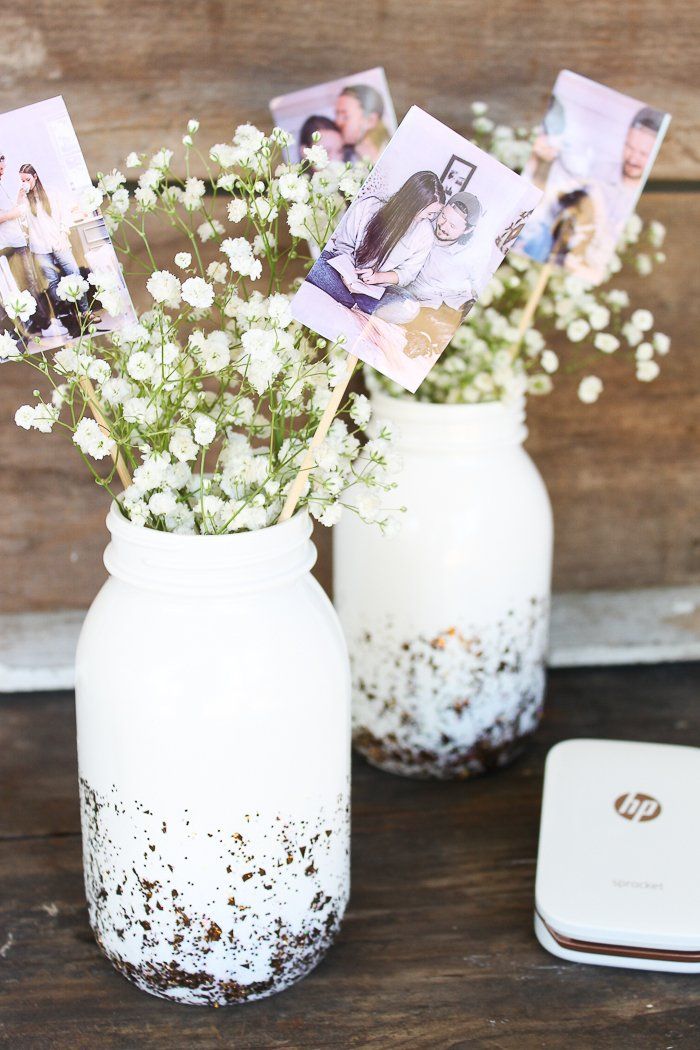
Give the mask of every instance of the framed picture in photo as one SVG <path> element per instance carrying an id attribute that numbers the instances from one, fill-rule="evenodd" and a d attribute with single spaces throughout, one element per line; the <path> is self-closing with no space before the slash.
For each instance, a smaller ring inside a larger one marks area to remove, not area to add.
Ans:
<path id="1" fill-rule="evenodd" d="M 406 116 L 358 195 L 341 220 L 291 303 L 294 317 L 323 336 L 342 343 L 349 352 L 410 391 L 415 391 L 448 343 L 504 257 L 514 237 L 541 197 L 542 191 L 416 106 Z"/>
<path id="2" fill-rule="evenodd" d="M 450 159 L 441 176 L 441 181 L 445 190 L 448 195 L 465 190 L 476 169 L 476 165 L 454 154 Z"/>

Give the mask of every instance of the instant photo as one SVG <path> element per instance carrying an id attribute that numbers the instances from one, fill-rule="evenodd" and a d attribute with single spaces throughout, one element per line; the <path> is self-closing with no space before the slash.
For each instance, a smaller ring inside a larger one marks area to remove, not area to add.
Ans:
<path id="1" fill-rule="evenodd" d="M 290 148 L 290 159 L 297 162 L 304 159 L 304 149 L 311 147 L 316 141 L 325 148 L 330 161 L 353 162 L 364 160 L 375 162 L 396 130 L 397 123 L 394 108 L 383 68 L 375 68 L 367 71 L 277 97 L 270 102 L 270 108 L 275 124 L 293 136 L 294 143 Z"/>
<path id="2" fill-rule="evenodd" d="M 102 213 L 94 207 L 94 192 L 82 152 L 63 99 L 58 97 L 0 115 L 0 318 L 0 330 L 14 333 L 15 327 L 5 308 L 26 291 L 36 302 L 36 310 L 24 320 L 18 319 L 26 349 L 31 353 L 56 349 L 72 340 L 92 326 L 96 333 L 112 331 L 135 321 L 135 314 Z M 79 274 L 87 282 L 90 275 L 99 275 L 102 287 L 109 286 L 111 313 L 107 313 L 95 299 L 93 283 L 73 304 L 60 296 L 61 279 Z"/>
<path id="3" fill-rule="evenodd" d="M 558 75 L 543 124 L 522 174 L 545 193 L 515 248 L 539 262 L 550 262 L 580 277 L 589 284 L 598 284 L 606 278 L 612 254 L 643 190 L 671 116 L 644 103 L 565 69 Z"/>
<path id="4" fill-rule="evenodd" d="M 540 190 L 419 108 L 412 107 L 292 301 L 293 316 L 326 338 L 340 340 L 349 352 L 410 391 L 415 391 L 448 343 L 512 245 L 542 195 Z"/>

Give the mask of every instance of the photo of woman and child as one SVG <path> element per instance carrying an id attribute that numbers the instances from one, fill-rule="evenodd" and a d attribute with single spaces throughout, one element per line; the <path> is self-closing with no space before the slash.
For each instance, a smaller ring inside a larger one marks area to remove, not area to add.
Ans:
<path id="1" fill-rule="evenodd" d="M 325 149 L 331 162 L 354 162 L 360 160 L 376 161 L 396 129 L 396 118 L 384 71 L 380 67 L 339 80 L 336 80 L 275 98 L 270 103 L 270 109 L 275 123 L 293 136 L 295 144 L 290 151 L 293 161 L 304 160 L 304 150 L 314 144 L 314 133 L 319 135 L 318 141 Z"/>
<path id="2" fill-rule="evenodd" d="M 80 197 L 92 185 L 62 98 L 54 99 L 0 116 L 0 304 L 15 299 L 20 292 L 28 291 L 36 302 L 36 310 L 21 327 L 28 351 L 57 349 L 92 326 L 96 332 L 113 330 L 134 319 L 134 313 L 104 221 L 98 212 L 81 206 Z M 87 292 L 74 303 L 61 299 L 56 292 L 62 278 L 74 275 L 85 277 L 90 270 L 112 273 L 115 286 L 120 289 L 123 308 L 118 317 L 108 315 L 96 304 L 90 304 Z M 14 332 L 14 323 L 0 305 L 0 330 Z"/>
<path id="3" fill-rule="evenodd" d="M 330 340 L 342 339 L 347 350 L 412 392 L 417 389 L 505 255 L 498 245 L 518 217 L 530 212 L 542 194 L 520 177 L 421 110 L 413 106 L 356 199 L 346 213 L 293 300 L 291 309 L 296 318 Z"/>
<path id="4" fill-rule="evenodd" d="M 667 115 L 584 77 L 565 70 L 558 75 L 547 112 L 523 175 L 544 191 L 544 196 L 515 248 L 540 262 L 551 262 L 581 277 L 587 284 L 597 284 L 606 278 L 608 266 L 626 223 L 633 212 L 671 118 Z"/>

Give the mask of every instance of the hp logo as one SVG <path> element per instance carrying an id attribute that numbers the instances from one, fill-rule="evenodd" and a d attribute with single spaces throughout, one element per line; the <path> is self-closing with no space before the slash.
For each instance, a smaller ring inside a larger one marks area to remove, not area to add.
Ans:
<path id="1" fill-rule="evenodd" d="M 638 792 L 634 793 L 629 792 L 620 796 L 615 801 L 614 807 L 618 814 L 625 819 L 636 822 L 645 822 L 650 821 L 658 817 L 662 809 L 661 804 L 652 796 Z"/>

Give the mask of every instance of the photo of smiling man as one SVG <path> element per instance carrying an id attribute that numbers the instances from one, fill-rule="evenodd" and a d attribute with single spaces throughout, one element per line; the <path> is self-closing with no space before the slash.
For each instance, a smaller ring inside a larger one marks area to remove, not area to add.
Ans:
<path id="1" fill-rule="evenodd" d="M 558 75 L 540 133 L 536 138 L 522 175 L 544 190 L 544 196 L 515 248 L 540 262 L 548 261 L 582 278 L 587 284 L 598 284 L 606 278 L 617 244 L 641 194 L 670 120 L 669 115 L 608 87 L 565 69 Z"/>
<path id="2" fill-rule="evenodd" d="M 375 162 L 398 126 L 384 69 L 378 67 L 339 79 L 316 85 L 275 98 L 270 101 L 270 110 L 275 124 L 291 134 L 295 140 L 289 151 L 289 157 L 295 161 L 304 160 L 304 150 L 313 144 L 313 134 L 317 132 L 319 142 L 326 150 L 331 161 L 350 162 L 366 161 Z"/>

